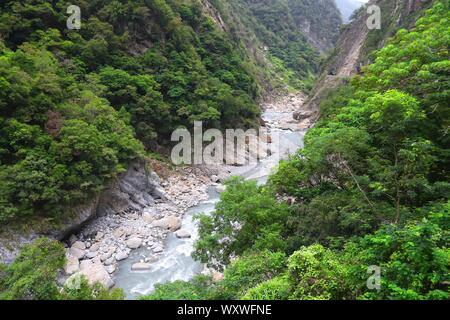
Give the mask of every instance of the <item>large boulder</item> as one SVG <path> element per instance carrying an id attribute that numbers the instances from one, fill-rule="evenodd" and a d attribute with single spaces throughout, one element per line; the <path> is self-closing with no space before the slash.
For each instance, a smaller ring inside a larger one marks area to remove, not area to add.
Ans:
<path id="1" fill-rule="evenodd" d="M 154 221 L 152 224 L 154 227 L 158 227 L 164 229 L 174 232 L 180 229 L 182 225 L 182 222 L 180 218 L 173 216 L 167 216 L 162 219 Z"/>
<path id="2" fill-rule="evenodd" d="M 185 230 L 178 230 L 175 234 L 177 238 L 182 239 L 184 239 L 191 238 L 191 234 L 187 231 Z"/>
<path id="3" fill-rule="evenodd" d="M 139 262 L 132 265 L 131 270 L 134 271 L 149 271 L 151 268 L 151 264 L 143 262 Z"/>
<path id="4" fill-rule="evenodd" d="M 124 260 L 128 258 L 128 254 L 126 252 L 122 251 L 118 252 L 115 256 L 116 261 L 120 261 Z"/>
<path id="5" fill-rule="evenodd" d="M 93 261 L 91 260 L 83 260 L 82 262 L 81 260 L 80 267 L 80 271 L 82 271 L 88 269 L 93 265 Z"/>
<path id="6" fill-rule="evenodd" d="M 131 236 L 126 242 L 127 247 L 131 249 L 135 249 L 139 248 L 142 244 L 142 239 L 136 236 Z"/>
<path id="7" fill-rule="evenodd" d="M 92 252 L 95 252 L 99 250 L 100 246 L 100 243 L 95 243 L 88 249 Z"/>
<path id="8" fill-rule="evenodd" d="M 150 212 L 144 212 L 142 216 L 142 219 L 147 223 L 152 223 L 155 219 L 155 215 Z"/>
<path id="9" fill-rule="evenodd" d="M 219 185 L 216 187 L 216 191 L 220 194 L 225 192 L 226 190 L 226 186 L 224 185 Z"/>
<path id="10" fill-rule="evenodd" d="M 76 248 L 81 250 L 85 250 L 86 248 L 86 246 L 84 242 L 80 241 L 77 241 L 72 244 L 72 248 Z"/>
<path id="11" fill-rule="evenodd" d="M 100 258 L 102 262 L 107 260 L 110 259 L 115 252 L 116 251 L 116 247 L 112 246 L 111 246 L 106 253 L 102 254 L 100 257 Z"/>
<path id="12" fill-rule="evenodd" d="M 114 283 L 110 275 L 103 264 L 99 263 L 94 263 L 88 268 L 86 268 L 81 271 L 80 271 L 87 279 L 90 285 L 92 285 L 96 283 L 100 283 L 102 285 L 107 289 L 109 289 L 114 286 Z"/>
<path id="13" fill-rule="evenodd" d="M 114 265 L 109 265 L 105 267 L 105 268 L 109 274 L 113 274 L 116 270 L 116 266 Z"/>
<path id="14" fill-rule="evenodd" d="M 85 250 L 80 249 L 75 247 L 71 247 L 68 251 L 68 255 L 71 256 L 75 257 L 80 260 L 81 259 L 85 256 Z"/>
<path id="15" fill-rule="evenodd" d="M 67 258 L 67 262 L 65 268 L 65 272 L 67 275 L 71 275 L 76 273 L 80 271 L 80 267 L 79 260 L 78 258 L 71 255 L 68 255 Z"/>

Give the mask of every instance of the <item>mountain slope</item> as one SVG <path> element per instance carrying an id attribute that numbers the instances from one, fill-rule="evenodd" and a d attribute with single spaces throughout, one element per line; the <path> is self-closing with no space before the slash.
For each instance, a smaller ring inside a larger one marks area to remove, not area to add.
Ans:
<path id="1" fill-rule="evenodd" d="M 340 84 L 348 77 L 353 75 L 361 71 L 363 66 L 368 64 L 373 59 L 373 55 L 376 50 L 382 48 L 388 39 L 394 35 L 401 28 L 411 28 L 423 10 L 430 7 L 434 1 L 432 0 L 370 0 L 367 5 L 374 4 L 380 6 L 382 13 L 382 26 L 380 30 L 369 30 L 365 24 L 369 16 L 364 9 L 360 9 L 351 23 L 345 26 L 337 43 L 333 53 L 324 64 L 323 69 L 312 91 L 303 107 L 303 111 L 300 111 L 294 115 L 298 119 L 308 116 L 313 112 L 319 117 L 318 108 L 321 100 L 327 93 Z"/>
<path id="2" fill-rule="evenodd" d="M 333 47 L 338 37 L 339 27 L 342 22 L 339 12 L 333 0 L 323 0 L 319 1 L 307 0 L 234 0 L 225 1 L 211 1 L 221 14 L 229 28 L 229 32 L 233 34 L 235 38 L 243 40 L 247 48 L 256 55 L 258 60 L 264 59 L 263 57 L 268 55 L 270 62 L 278 73 L 284 73 L 283 77 L 288 79 L 295 86 L 304 89 L 312 84 L 313 78 L 317 72 L 321 54 Z"/>

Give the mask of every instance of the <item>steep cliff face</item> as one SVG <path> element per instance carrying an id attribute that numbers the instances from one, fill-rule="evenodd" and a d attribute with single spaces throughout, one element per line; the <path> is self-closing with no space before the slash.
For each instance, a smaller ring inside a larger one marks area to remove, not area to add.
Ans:
<path id="1" fill-rule="evenodd" d="M 330 57 L 324 66 L 320 76 L 315 86 L 301 111 L 297 112 L 294 116 L 297 119 L 301 119 L 314 113 L 317 118 L 319 115 L 319 105 L 322 98 L 331 90 L 339 85 L 349 77 L 357 73 L 362 71 L 362 67 L 370 62 L 374 51 L 383 47 L 388 39 L 393 35 L 401 28 L 409 28 L 413 26 L 421 11 L 431 6 L 434 0 L 370 0 L 368 4 L 357 11 L 352 22 L 344 27 L 333 54 Z M 378 5 L 381 10 L 381 30 L 370 30 L 367 26 L 367 20 L 370 16 L 367 12 L 367 6 Z"/>
<path id="2" fill-rule="evenodd" d="M 301 1 L 297 0 L 288 0 L 288 7 L 295 23 L 295 27 L 305 34 L 312 45 L 321 52 L 325 52 L 333 48 L 337 41 L 339 36 L 339 27 L 342 23 L 342 18 L 334 0 L 305 0 Z"/>
<path id="3" fill-rule="evenodd" d="M 106 186 L 104 191 L 93 197 L 87 203 L 71 208 L 67 208 L 68 216 L 55 227 L 47 230 L 40 230 L 37 227 L 35 230 L 19 231 L 12 228 L 2 228 L 0 234 L 0 263 L 9 263 L 13 261 L 22 245 L 30 243 L 40 236 L 46 236 L 56 239 L 61 240 L 78 231 L 85 224 L 95 218 L 105 216 L 111 214 L 119 214 L 129 210 L 140 210 L 154 204 L 156 199 L 161 199 L 165 197 L 159 178 L 154 172 L 148 172 L 146 163 L 143 161 L 136 161 L 130 165 L 128 170 Z"/>

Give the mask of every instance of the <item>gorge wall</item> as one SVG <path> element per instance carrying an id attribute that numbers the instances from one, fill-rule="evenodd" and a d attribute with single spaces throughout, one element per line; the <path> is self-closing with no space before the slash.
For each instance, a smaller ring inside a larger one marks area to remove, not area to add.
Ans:
<path id="1" fill-rule="evenodd" d="M 394 35 L 401 28 L 409 28 L 413 26 L 420 12 L 425 9 L 430 7 L 434 1 L 430 0 L 370 0 L 368 4 L 356 12 L 354 18 L 348 25 L 344 26 L 333 53 L 324 65 L 321 73 L 311 93 L 305 103 L 302 109 L 295 113 L 295 118 L 299 120 L 314 114 L 317 119 L 319 116 L 319 106 L 322 99 L 331 91 L 352 76 L 363 71 L 363 66 L 371 62 L 373 51 L 383 47 L 388 39 Z M 369 15 L 366 8 L 371 5 L 378 5 L 381 10 L 381 30 L 369 30 L 366 24 Z"/>
<path id="2" fill-rule="evenodd" d="M 161 181 L 155 172 L 150 172 L 144 160 L 131 163 L 128 170 L 112 181 L 106 186 L 104 191 L 93 197 L 88 203 L 71 208 L 67 208 L 68 213 L 66 218 L 56 227 L 47 231 L 37 231 L 32 229 L 27 232 L 18 232 L 13 228 L 2 228 L 0 235 L 0 262 L 9 263 L 14 259 L 22 245 L 31 242 L 40 236 L 47 236 L 54 239 L 62 240 L 81 229 L 85 224 L 95 218 L 105 216 L 111 214 L 118 214 L 130 210 L 141 210 L 146 207 L 153 205 L 156 200 L 165 198 L 164 191 L 160 184 Z"/>

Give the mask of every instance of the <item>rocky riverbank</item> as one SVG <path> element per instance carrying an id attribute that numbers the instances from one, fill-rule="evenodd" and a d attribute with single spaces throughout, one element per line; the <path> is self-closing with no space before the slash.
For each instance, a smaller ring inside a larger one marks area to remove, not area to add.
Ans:
<path id="1" fill-rule="evenodd" d="M 272 117 L 265 125 L 273 128 L 277 128 L 282 130 L 301 131 L 307 130 L 313 126 L 318 117 L 318 112 L 313 110 L 305 110 L 303 107 L 306 97 L 303 93 L 293 93 L 285 96 L 274 98 L 263 105 L 264 109 L 268 115 Z"/>
<path id="2" fill-rule="evenodd" d="M 188 238 L 192 236 L 182 227 L 182 216 L 187 209 L 207 199 L 207 188 L 211 185 L 223 180 L 227 177 L 227 172 L 222 168 L 210 168 L 184 167 L 173 170 L 167 170 L 168 176 L 162 179 L 153 171 L 145 179 L 139 169 L 130 169 L 118 184 L 118 188 L 110 194 L 112 203 L 117 203 L 118 194 L 125 190 L 134 189 L 138 192 L 128 199 L 128 207 L 112 206 L 107 214 L 96 218 L 83 227 L 80 232 L 71 236 L 67 242 L 67 263 L 64 274 L 61 278 L 61 282 L 71 283 L 82 274 L 92 283 L 99 282 L 110 289 L 114 284 L 113 275 L 117 268 L 118 262 L 127 259 L 131 252 L 142 247 L 147 248 L 148 254 L 142 256 L 141 261 L 133 265 L 130 271 L 146 271 L 151 268 L 151 264 L 157 261 L 164 250 L 164 241 L 170 232 L 174 232 L 178 238 Z M 146 185 L 151 186 L 150 190 L 136 188 L 136 185 Z"/>

